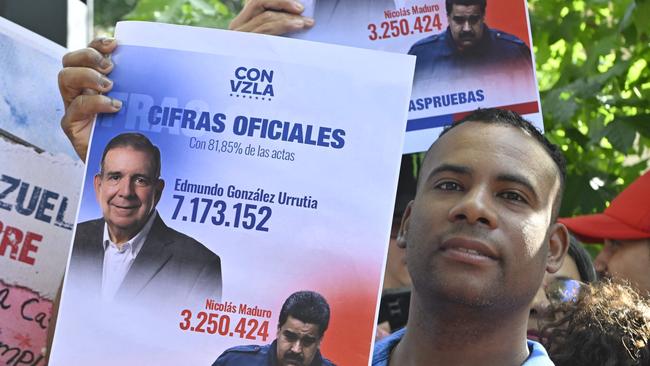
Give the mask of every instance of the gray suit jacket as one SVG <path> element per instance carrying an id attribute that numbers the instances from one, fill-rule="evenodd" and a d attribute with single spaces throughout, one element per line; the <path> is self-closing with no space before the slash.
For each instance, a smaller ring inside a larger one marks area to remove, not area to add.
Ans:
<path id="1" fill-rule="evenodd" d="M 115 296 L 115 301 L 144 303 L 142 305 L 172 306 L 204 305 L 207 298 L 219 301 L 221 297 L 222 283 L 220 258 L 199 242 L 166 226 L 161 218 L 157 216 L 145 241 Z M 102 242 L 104 226 L 104 219 L 98 219 L 78 224 L 68 273 L 73 291 L 80 290 L 87 296 L 100 296 L 101 290 L 104 250 Z"/>

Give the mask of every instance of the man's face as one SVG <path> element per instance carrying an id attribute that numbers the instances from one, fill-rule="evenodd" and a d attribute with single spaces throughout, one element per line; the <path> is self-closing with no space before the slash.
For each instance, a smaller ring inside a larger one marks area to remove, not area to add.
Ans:
<path id="1" fill-rule="evenodd" d="M 613 279 L 629 281 L 643 296 L 650 298 L 650 239 L 630 240 L 621 240 L 621 241 L 605 239 L 605 244 L 603 249 L 596 258 L 594 264 L 598 272 L 603 275 L 612 277 Z"/>
<path id="2" fill-rule="evenodd" d="M 289 315 L 284 324 L 278 328 L 277 345 L 277 353 L 278 365 L 283 366 L 291 365 L 296 366 L 305 366 L 311 363 L 319 348 L 321 339 L 320 330 L 318 325 L 310 323 L 305 323 Z"/>
<path id="3" fill-rule="evenodd" d="M 451 13 L 448 14 L 448 21 L 453 40 L 458 48 L 458 51 L 463 52 L 477 45 L 483 36 L 484 28 L 484 16 L 479 5 L 471 5 L 467 6 L 454 4 Z"/>
<path id="4" fill-rule="evenodd" d="M 94 177 L 94 186 L 97 199 L 102 209 L 103 216 L 108 226 L 111 239 L 118 243 L 126 242 L 134 236 L 143 226 L 159 200 L 164 184 L 155 174 L 151 156 L 145 152 L 126 147 L 118 147 L 108 151 L 105 157 L 102 172 Z"/>
<path id="5" fill-rule="evenodd" d="M 560 188 L 560 180 L 554 163 L 538 142 L 515 127 L 468 122 L 453 129 L 437 141 L 422 167 L 416 197 L 405 213 L 403 228 L 406 241 L 408 267 L 415 289 L 420 299 L 445 299 L 450 302 L 472 306 L 528 307 L 540 285 L 546 269 L 552 272 L 559 270 L 567 245 L 566 228 L 560 225 L 551 225 L 553 201 Z"/>

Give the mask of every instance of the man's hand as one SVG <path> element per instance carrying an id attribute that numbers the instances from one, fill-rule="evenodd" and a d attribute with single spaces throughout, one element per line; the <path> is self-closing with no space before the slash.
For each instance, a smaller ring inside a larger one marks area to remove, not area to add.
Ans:
<path id="1" fill-rule="evenodd" d="M 241 12 L 231 21 L 229 28 L 232 30 L 267 34 L 274 35 L 280 35 L 309 28 L 314 25 L 314 19 L 307 17 L 300 16 L 305 7 L 297 0 L 248 0 Z"/>
<path id="2" fill-rule="evenodd" d="M 59 72 L 58 79 L 60 93 L 63 99 L 65 109 L 65 113 L 61 121 L 61 126 L 80 158 L 85 161 L 93 121 L 98 113 L 113 113 L 120 110 L 122 102 L 99 94 L 110 91 L 113 85 L 112 81 L 105 76 L 113 69 L 113 65 L 108 56 L 113 52 L 117 45 L 115 39 L 103 38 L 92 40 L 88 48 L 67 53 L 63 58 L 63 69 Z"/>

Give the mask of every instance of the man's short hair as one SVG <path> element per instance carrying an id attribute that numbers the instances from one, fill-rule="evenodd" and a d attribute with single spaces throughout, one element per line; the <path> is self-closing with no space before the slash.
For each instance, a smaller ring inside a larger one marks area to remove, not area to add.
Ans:
<path id="1" fill-rule="evenodd" d="M 560 177 L 560 188 L 553 204 L 553 211 L 552 220 L 555 222 L 559 214 L 565 184 L 566 174 L 566 161 L 559 147 L 551 142 L 530 122 L 526 120 L 516 113 L 511 111 L 495 108 L 491 108 L 481 109 L 479 108 L 459 121 L 445 128 L 440 134 L 438 140 L 435 141 L 428 150 L 422 163 L 423 166 L 429 157 L 433 147 L 440 138 L 451 130 L 467 122 L 473 122 L 511 126 L 520 129 L 523 133 L 532 137 L 542 146 L 549 156 L 554 162 L 558 170 Z M 418 181 L 418 185 L 421 178 Z"/>
<path id="2" fill-rule="evenodd" d="M 103 152 L 100 164 L 100 174 L 103 174 L 103 170 L 105 158 L 108 152 L 113 149 L 118 148 L 128 147 L 138 151 L 144 152 L 150 155 L 152 159 L 152 165 L 154 172 L 155 178 L 159 178 L 161 171 L 161 156 L 160 151 L 157 146 L 153 145 L 151 141 L 144 135 L 140 133 L 122 133 L 111 139 L 106 146 Z"/>
<path id="3" fill-rule="evenodd" d="M 281 308 L 278 325 L 278 329 L 284 324 L 289 316 L 306 323 L 318 325 L 321 338 L 328 326 L 330 315 L 330 309 L 328 304 L 324 297 L 318 293 L 311 291 L 299 291 L 290 295 L 286 300 Z"/>
<path id="4" fill-rule="evenodd" d="M 486 5 L 487 0 L 446 0 L 446 10 L 447 14 L 451 14 L 453 7 L 453 5 L 462 5 L 466 6 L 477 5 L 479 6 L 482 14 L 485 15 L 486 11 Z"/>

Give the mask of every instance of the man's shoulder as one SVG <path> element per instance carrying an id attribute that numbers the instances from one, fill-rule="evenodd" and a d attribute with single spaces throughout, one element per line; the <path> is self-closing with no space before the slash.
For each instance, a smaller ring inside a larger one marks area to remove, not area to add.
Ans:
<path id="1" fill-rule="evenodd" d="M 101 244 L 105 222 L 103 218 L 96 219 L 83 222 L 77 224 L 75 230 L 75 246 L 84 245 L 90 245 Z"/>
<path id="2" fill-rule="evenodd" d="M 412 45 L 408 53 L 412 55 L 417 55 L 420 50 L 430 48 L 428 47 L 439 45 L 441 46 L 446 44 L 445 42 L 446 32 L 442 32 L 437 34 L 429 36 L 418 41 Z"/>
<path id="3" fill-rule="evenodd" d="M 503 31 L 497 29 L 489 28 L 489 31 L 493 40 L 503 46 L 508 47 L 515 47 L 523 49 L 528 50 L 528 47 L 525 42 L 516 36 Z"/>
<path id="4" fill-rule="evenodd" d="M 200 258 L 207 262 L 211 262 L 219 259 L 218 255 L 213 252 L 200 242 L 193 238 L 166 225 L 162 219 L 158 218 L 154 224 L 159 232 L 158 234 L 171 242 L 171 245 L 178 249 L 179 254 Z"/>
<path id="5" fill-rule="evenodd" d="M 372 366 L 387 366 L 389 363 L 391 353 L 394 348 L 399 342 L 402 338 L 407 328 L 402 329 L 398 330 L 385 338 L 376 343 L 373 352 L 372 362 Z"/>
<path id="6" fill-rule="evenodd" d="M 529 351 L 529 356 L 522 366 L 554 366 L 553 360 L 551 360 L 543 346 L 535 341 L 527 340 L 527 344 Z"/>
<path id="7" fill-rule="evenodd" d="M 105 222 L 103 218 L 99 218 L 97 219 L 91 220 L 83 222 L 77 224 L 76 229 L 78 231 L 90 231 L 99 229 L 103 229 Z"/>
<path id="8" fill-rule="evenodd" d="M 223 352 L 213 364 L 213 366 L 220 366 L 257 365 L 262 365 L 266 362 L 268 353 L 271 345 L 266 345 L 262 346 L 258 345 L 244 345 L 242 346 L 237 346 L 230 348 Z"/>
<path id="9" fill-rule="evenodd" d="M 333 362 L 323 357 L 321 357 L 321 361 L 320 366 L 336 366 Z"/>

